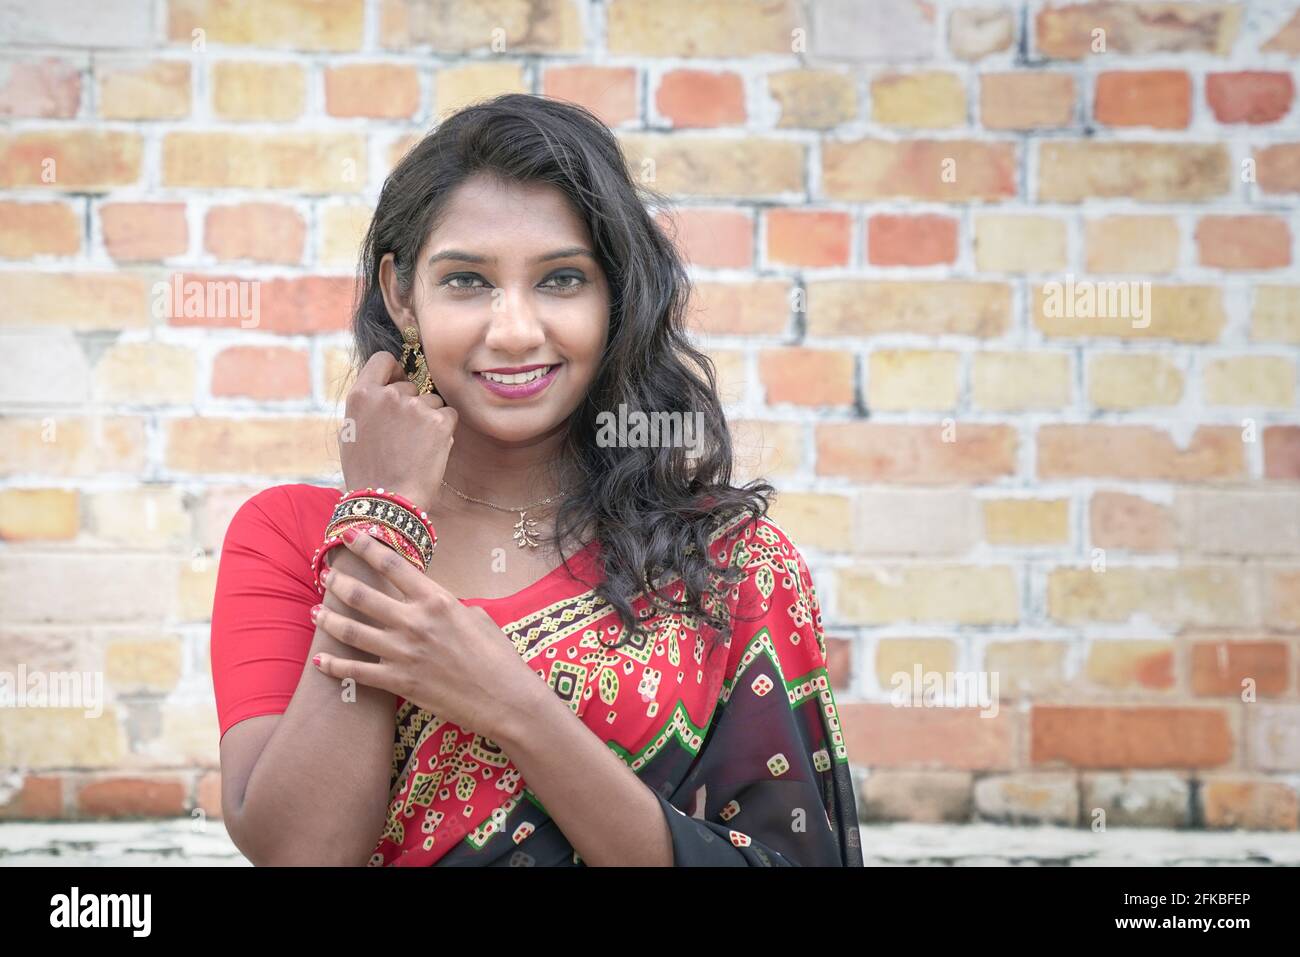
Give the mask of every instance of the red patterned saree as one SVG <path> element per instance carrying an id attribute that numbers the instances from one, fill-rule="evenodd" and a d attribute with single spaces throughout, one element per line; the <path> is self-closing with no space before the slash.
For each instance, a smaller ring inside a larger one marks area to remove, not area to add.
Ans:
<path id="1" fill-rule="evenodd" d="M 742 517 L 715 532 L 710 547 L 715 562 L 744 568 L 746 578 L 727 593 L 734 623 L 729 645 L 700 636 L 698 619 L 660 613 L 646 639 L 611 647 L 625 632 L 615 610 L 585 583 L 600 581 L 599 545 L 595 541 L 538 581 L 500 599 L 461 599 L 486 610 L 537 674 L 656 793 L 671 833 L 675 866 L 862 866 L 858 822 L 845 742 L 826 668 L 825 638 L 816 594 L 804 558 L 776 524 Z M 502 749 L 397 697 L 388 818 L 369 863 L 375 866 L 575 866 L 583 863 Z M 284 713 L 301 678 L 314 632 L 307 610 L 320 599 L 312 583 L 310 562 L 340 491 L 311 485 L 283 485 L 256 494 L 238 510 L 227 532 L 221 555 L 211 633 L 213 679 L 221 734 L 245 717 Z M 633 603 L 639 614 L 650 614 L 643 595 Z M 683 598 L 679 579 L 666 593 Z"/>

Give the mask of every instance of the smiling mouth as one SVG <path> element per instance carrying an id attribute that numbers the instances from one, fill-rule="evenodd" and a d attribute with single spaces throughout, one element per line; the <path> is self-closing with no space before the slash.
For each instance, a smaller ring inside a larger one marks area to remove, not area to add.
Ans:
<path id="1" fill-rule="evenodd" d="M 558 364 L 542 366 L 524 372 L 508 374 L 492 372 L 480 372 L 474 373 L 489 381 L 506 385 L 520 385 L 539 380 L 556 368 Z"/>

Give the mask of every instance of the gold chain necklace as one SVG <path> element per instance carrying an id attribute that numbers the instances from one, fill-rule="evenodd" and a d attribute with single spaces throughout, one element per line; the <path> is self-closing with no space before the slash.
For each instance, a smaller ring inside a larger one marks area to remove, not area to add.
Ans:
<path id="1" fill-rule="evenodd" d="M 519 512 L 519 521 L 514 524 L 513 537 L 520 549 L 526 546 L 533 548 L 539 547 L 536 530 L 536 520 L 526 517 L 526 511 L 547 505 L 567 492 L 565 488 L 545 499 L 522 507 L 505 507 L 466 495 L 444 480 L 441 484 L 450 489 L 464 500 L 508 512 Z"/>

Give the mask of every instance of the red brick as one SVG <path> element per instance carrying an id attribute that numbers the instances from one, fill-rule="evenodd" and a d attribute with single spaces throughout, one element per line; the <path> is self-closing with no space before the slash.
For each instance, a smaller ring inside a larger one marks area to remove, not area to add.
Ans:
<path id="1" fill-rule="evenodd" d="M 187 788 L 183 781 L 175 777 L 143 777 L 111 777 L 82 784 L 77 796 L 77 809 L 80 816 L 96 818 L 173 817 L 184 815 Z"/>
<path id="2" fill-rule="evenodd" d="M 850 762 L 857 766 L 891 768 L 936 768 L 978 770 L 1011 768 L 1014 762 L 1015 718 L 1012 709 L 1002 708 L 994 717 L 982 717 L 980 708 L 949 708 L 897 707 L 887 704 L 851 703 L 839 706 Z"/>
<path id="3" fill-rule="evenodd" d="M 345 331 L 350 323 L 355 281 L 352 277 L 309 276 L 252 280 L 240 276 L 199 273 L 167 274 L 163 279 L 171 287 L 177 274 L 186 285 L 191 282 L 223 284 L 254 281 L 259 283 L 258 290 L 260 318 L 254 329 L 285 335 Z M 182 313 L 183 302 L 173 310 L 178 314 L 166 316 L 167 324 L 174 326 L 201 326 L 213 328 L 242 328 L 244 320 L 238 315 L 189 317 Z"/>
<path id="4" fill-rule="evenodd" d="M 1193 768 L 1222 766 L 1233 760 L 1234 736 L 1226 712 L 1218 708 L 1134 707 L 1082 707 L 1039 705 L 1032 709 L 1030 720 L 1030 760 L 1035 766 L 1061 763 L 1078 768 Z"/>
<path id="5" fill-rule="evenodd" d="M 311 390 L 308 352 L 293 348 L 248 346 L 223 349 L 215 358 L 212 375 L 212 394 L 216 397 L 247 397 L 264 400 L 279 400 L 309 397 Z"/>
<path id="6" fill-rule="evenodd" d="M 1192 481 L 1247 477 L 1241 432 L 1236 426 L 1201 426 L 1196 429 L 1187 448 L 1180 449 L 1167 432 L 1149 426 L 1110 424 L 1047 424 L 1038 430 L 1038 474 L 1040 478 L 1108 477 L 1139 480 Z"/>
<path id="7" fill-rule="evenodd" d="M 810 268 L 848 265 L 849 260 L 851 237 L 851 217 L 848 213 L 800 209 L 771 209 L 766 214 L 766 254 L 769 262 Z"/>
<path id="8" fill-rule="evenodd" d="M 400 119 L 411 118 L 420 107 L 420 92 L 418 74 L 414 66 L 391 63 L 341 65 L 327 68 L 324 75 L 326 112 L 331 116 Z"/>
<path id="9" fill-rule="evenodd" d="M 543 91 L 545 95 L 577 103 L 587 108 L 610 127 L 637 118 L 637 70 L 630 67 L 561 66 L 548 68 L 543 75 Z"/>
<path id="10" fill-rule="evenodd" d="M 1266 193 L 1293 193 L 1300 192 L 1300 143 L 1286 143 L 1273 145 L 1257 150 L 1254 155 L 1256 162 L 1256 180 L 1261 190 Z"/>
<path id="11" fill-rule="evenodd" d="M 80 252 L 83 227 L 80 211 L 70 204 L 59 202 L 0 202 L 0 258 L 25 259 L 40 255 L 71 256 Z"/>
<path id="12" fill-rule="evenodd" d="M 1090 539 L 1093 546 L 1105 548 L 1117 548 L 1140 552 L 1170 551 L 1175 547 L 1176 524 L 1171 509 L 1167 506 L 1136 495 L 1118 492 L 1100 491 L 1093 494 L 1090 506 Z"/>
<path id="13" fill-rule="evenodd" d="M 839 351 L 789 347 L 765 350 L 759 353 L 759 370 L 769 404 L 788 403 L 803 405 L 851 405 L 854 397 L 854 363 L 852 355 Z"/>
<path id="14" fill-rule="evenodd" d="M 1271 426 L 1263 430 L 1264 474 L 1265 479 L 1300 480 L 1300 426 Z"/>
<path id="15" fill-rule="evenodd" d="M 236 205 L 211 207 L 206 215 L 204 227 L 204 244 L 206 251 L 223 260 L 248 260 L 274 263 L 299 264 L 302 260 L 306 229 L 302 216 L 291 207 L 273 203 L 244 203 Z"/>
<path id="16" fill-rule="evenodd" d="M 0 117 L 27 117 L 68 118 L 75 117 L 79 109 L 81 94 L 81 81 L 79 69 L 72 63 L 52 57 L 38 59 L 8 60 L 0 66 Z"/>
<path id="17" fill-rule="evenodd" d="M 1225 269 L 1248 270 L 1281 268 L 1290 265 L 1291 236 L 1286 220 L 1278 216 L 1260 215 L 1225 216 L 1226 215 L 1203 216 L 1198 223 L 1195 235 L 1200 265 Z"/>
<path id="18" fill-rule="evenodd" d="M 746 211 L 731 209 L 709 209 L 693 207 L 678 207 L 673 211 L 674 221 L 667 222 L 661 217 L 660 221 L 674 239 L 683 256 L 691 265 L 712 268 L 750 268 L 753 264 L 754 257 L 752 216 Z"/>
<path id="19" fill-rule="evenodd" d="M 1191 113 L 1191 84 L 1189 75 L 1184 71 L 1157 71 L 1104 72 L 1097 76 L 1094 115 L 1099 122 L 1115 126 L 1146 126 L 1168 129 L 1182 129 L 1187 127 Z"/>
<path id="20" fill-rule="evenodd" d="M 945 441 L 945 426 L 937 421 L 930 425 L 854 422 L 816 425 L 817 475 L 850 477 L 860 482 L 898 482 L 928 484 L 989 481 L 1016 473 L 1016 430 L 1010 426 L 961 423 L 953 425 L 951 434 L 955 441 Z"/>
<path id="21" fill-rule="evenodd" d="M 743 81 L 737 73 L 696 70 L 674 70 L 664 75 L 656 93 L 656 106 L 659 112 L 676 127 L 713 127 L 745 123 L 746 118 Z"/>
<path id="22" fill-rule="evenodd" d="M 1276 696 L 1286 692 L 1288 684 L 1289 658 L 1288 645 L 1278 640 L 1223 640 L 1219 641 L 1195 641 L 1191 648 L 1191 682 L 1193 692 L 1198 695 L 1240 698 L 1244 691 L 1243 683 L 1247 678 L 1253 680 L 1255 692 L 1261 696 Z"/>
<path id="23" fill-rule="evenodd" d="M 22 786 L 6 803 L 0 803 L 0 820 L 56 820 L 64 817 L 63 806 L 63 780 L 60 776 L 28 774 L 23 777 Z"/>
<path id="24" fill-rule="evenodd" d="M 1217 120 L 1222 123 L 1266 124 L 1282 119 L 1289 111 L 1294 94 L 1294 83 L 1290 74 L 1283 72 L 1243 71 L 1226 73 L 1209 73 L 1206 78 L 1206 99 Z"/>
<path id="25" fill-rule="evenodd" d="M 105 246 L 110 256 L 119 261 L 160 260 L 185 254 L 188 247 L 188 232 L 184 203 L 110 203 L 99 207 Z"/>
<path id="26" fill-rule="evenodd" d="M 954 262 L 957 254 L 958 234 L 958 221 L 952 217 L 934 214 L 908 215 L 893 215 L 881 214 L 870 217 L 867 226 L 867 245 L 868 261 L 875 265 L 904 266 L 920 266 Z"/>

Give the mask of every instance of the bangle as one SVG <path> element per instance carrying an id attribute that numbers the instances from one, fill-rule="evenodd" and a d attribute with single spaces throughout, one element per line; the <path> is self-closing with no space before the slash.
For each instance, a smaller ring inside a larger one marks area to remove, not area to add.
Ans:
<path id="1" fill-rule="evenodd" d="M 427 571 L 437 540 L 436 531 L 426 512 L 399 494 L 380 488 L 366 488 L 347 491 L 336 506 L 326 529 L 325 540 L 313 555 L 312 566 L 316 588 L 323 594 L 324 588 L 320 581 L 320 571 L 329 550 L 342 544 L 341 532 L 347 527 L 364 524 L 378 539 L 396 550 L 422 572 Z"/>

